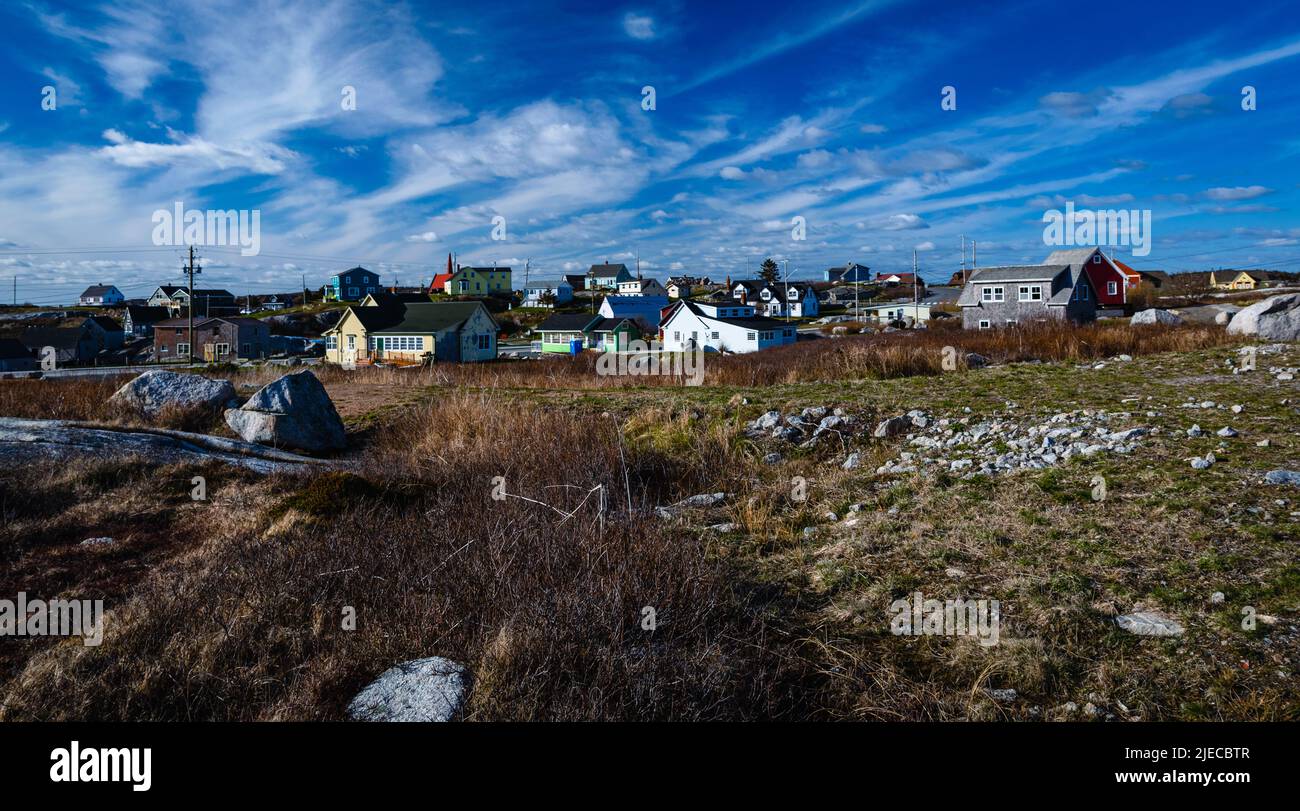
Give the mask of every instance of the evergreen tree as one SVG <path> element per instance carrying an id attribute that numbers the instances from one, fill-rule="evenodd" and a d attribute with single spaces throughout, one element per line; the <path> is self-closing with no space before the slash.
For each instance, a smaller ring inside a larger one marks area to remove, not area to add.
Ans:
<path id="1" fill-rule="evenodd" d="M 766 282 L 773 283 L 780 280 L 780 271 L 776 262 L 769 257 L 762 262 L 760 269 L 760 278 Z"/>

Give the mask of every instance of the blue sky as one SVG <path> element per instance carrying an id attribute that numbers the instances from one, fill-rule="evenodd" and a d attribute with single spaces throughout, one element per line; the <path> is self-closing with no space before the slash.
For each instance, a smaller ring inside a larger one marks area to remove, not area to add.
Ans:
<path id="1" fill-rule="evenodd" d="M 19 301 L 62 303 L 88 283 L 112 281 L 133 297 L 179 276 L 179 248 L 153 245 L 153 211 L 174 208 L 260 211 L 261 253 L 206 247 L 204 283 L 243 293 L 318 287 L 330 273 L 359 262 L 404 285 L 431 277 L 454 250 L 464 264 L 531 264 L 534 278 L 578 271 L 597 261 L 640 262 L 645 273 L 743 277 L 766 256 L 788 261 L 792 278 L 819 278 L 823 268 L 853 260 L 883 271 L 910 269 L 913 249 L 927 278 L 945 278 L 960 266 L 960 235 L 978 241 L 980 266 L 1043 260 L 1043 211 L 1060 207 L 1150 209 L 1154 236 L 1151 254 L 1131 261 L 1137 267 L 1187 270 L 1239 266 L 1300 270 L 1300 88 L 1300 19 L 1285 3 L 1223 4 L 818 2 L 512 3 L 176 2 L 9 3 L 0 11 L 0 300 L 8 301 L 17 275 Z M 956 110 L 941 110 L 942 87 L 956 88 Z M 1256 88 L 1257 110 L 1241 109 L 1244 85 Z M 505 217 L 505 240 L 492 240 L 493 217 Z M 55 87 L 57 109 L 41 109 L 45 87 Z M 794 216 L 806 222 L 806 239 L 791 239 Z M 356 110 L 343 110 L 344 87 L 355 88 Z M 655 88 L 655 110 L 642 109 L 645 86 Z"/>

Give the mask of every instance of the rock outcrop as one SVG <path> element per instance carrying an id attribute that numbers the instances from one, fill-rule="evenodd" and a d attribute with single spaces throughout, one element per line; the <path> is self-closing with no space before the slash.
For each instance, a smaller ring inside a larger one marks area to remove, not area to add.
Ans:
<path id="1" fill-rule="evenodd" d="M 1234 315 L 1226 331 L 1231 334 L 1252 335 L 1271 340 L 1288 341 L 1300 340 L 1300 292 L 1274 296 L 1246 307 Z"/>
<path id="2" fill-rule="evenodd" d="M 167 370 L 151 370 L 138 376 L 120 388 L 110 397 L 110 401 L 136 411 L 146 418 L 154 419 L 167 408 L 185 411 L 208 410 L 215 414 L 235 400 L 235 389 L 228 380 L 215 380 L 196 374 L 181 373 Z"/>
<path id="3" fill-rule="evenodd" d="M 284 376 L 259 390 L 240 409 L 230 409 L 225 412 L 226 423 L 246 441 L 313 452 L 342 451 L 346 446 L 346 433 L 343 423 L 323 386 L 310 370 L 302 370 Z"/>
<path id="4" fill-rule="evenodd" d="M 388 722 L 448 722 L 458 717 L 469 692 L 470 678 L 466 668 L 440 656 L 405 662 L 387 670 L 355 696 L 347 708 L 347 714 L 352 720 Z"/>

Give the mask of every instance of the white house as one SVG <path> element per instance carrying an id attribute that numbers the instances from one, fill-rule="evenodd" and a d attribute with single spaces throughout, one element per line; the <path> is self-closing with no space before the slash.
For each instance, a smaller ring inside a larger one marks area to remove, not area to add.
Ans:
<path id="1" fill-rule="evenodd" d="M 610 295 L 605 298 L 599 309 L 599 314 L 608 319 L 627 319 L 637 322 L 644 331 L 653 331 L 659 325 L 661 312 L 670 304 L 666 296 L 653 296 L 649 295 L 629 296 Z"/>
<path id="2" fill-rule="evenodd" d="M 917 323 L 930 320 L 930 304 L 903 302 L 893 303 L 864 306 L 860 310 L 864 317 L 880 323 L 889 324 L 896 322 L 909 322 Z"/>
<path id="3" fill-rule="evenodd" d="M 523 291 L 523 298 L 521 306 L 532 307 L 551 307 L 565 304 L 573 300 L 573 288 L 565 279 L 557 280 L 540 280 L 528 282 Z"/>
<path id="4" fill-rule="evenodd" d="M 707 304 L 681 300 L 667 316 L 660 328 L 665 351 L 721 351 L 744 353 L 793 343 L 797 340 L 795 326 L 756 314 L 755 307 L 747 304 Z"/>
<path id="5" fill-rule="evenodd" d="M 753 306 L 758 313 L 771 317 L 816 317 L 819 313 L 819 304 L 816 292 L 811 284 L 804 282 L 768 282 L 761 280 L 746 280 L 736 282 L 732 290 L 732 297 L 739 302 Z"/>
<path id="6" fill-rule="evenodd" d="M 617 282 L 618 295 L 636 295 L 667 296 L 667 291 L 661 282 L 655 279 L 638 278 Z"/>
<path id="7" fill-rule="evenodd" d="M 111 306 L 121 304 L 124 300 L 123 294 L 113 285 L 97 285 L 86 288 L 79 298 L 79 304 L 85 306 Z"/>
<path id="8" fill-rule="evenodd" d="M 670 279 L 666 289 L 667 294 L 670 299 L 688 298 L 691 294 L 692 287 L 685 282 Z"/>

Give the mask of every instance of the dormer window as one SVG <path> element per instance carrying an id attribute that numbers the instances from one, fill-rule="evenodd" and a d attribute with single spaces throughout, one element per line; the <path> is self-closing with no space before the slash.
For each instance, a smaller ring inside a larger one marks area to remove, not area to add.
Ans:
<path id="1" fill-rule="evenodd" d="M 1100 264 L 1102 260 L 1100 253 L 1093 255 L 1092 260 L 1093 264 Z"/>

